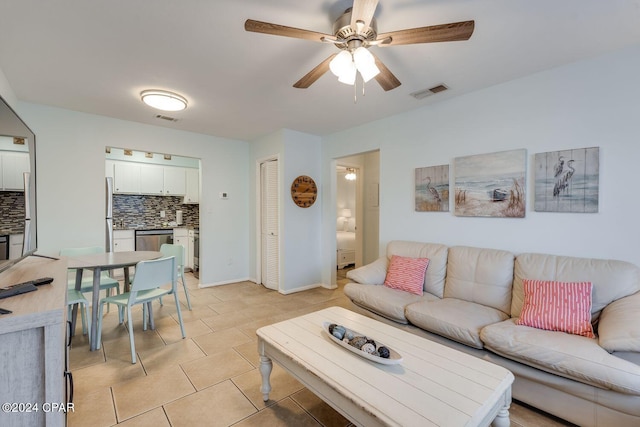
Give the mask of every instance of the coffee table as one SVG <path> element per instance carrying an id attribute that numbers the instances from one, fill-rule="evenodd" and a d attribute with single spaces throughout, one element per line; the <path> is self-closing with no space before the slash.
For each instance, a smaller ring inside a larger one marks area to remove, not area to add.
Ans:
<path id="1" fill-rule="evenodd" d="M 511 387 L 514 377 L 511 372 L 501 367 L 340 307 L 332 307 L 257 329 L 263 399 L 267 401 L 271 390 L 270 377 L 273 360 L 280 365 L 314 393 L 357 426 L 487 426 L 491 424 L 498 426 L 509 426 L 509 408 L 511 401 Z M 403 359 L 400 364 L 387 365 L 368 360 L 338 345 L 323 332 L 322 324 L 326 321 L 342 325 L 381 342 L 399 353 Z"/>

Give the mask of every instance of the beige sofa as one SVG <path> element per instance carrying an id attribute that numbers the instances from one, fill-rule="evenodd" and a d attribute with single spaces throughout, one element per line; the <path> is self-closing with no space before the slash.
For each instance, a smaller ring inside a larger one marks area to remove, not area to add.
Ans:
<path id="1" fill-rule="evenodd" d="M 388 244 L 385 256 L 370 264 L 350 271 L 346 276 L 353 282 L 346 285 L 343 291 L 357 307 L 362 308 L 397 326 L 505 367 L 513 372 L 516 378 L 513 387 L 514 398 L 581 426 L 640 426 L 640 269 L 627 262 L 528 253 L 517 255 L 501 250 L 401 241 L 393 241 Z M 596 339 L 516 325 L 524 302 L 523 279 L 592 282 L 592 322 L 597 335 Z M 421 296 L 383 286 L 391 255 L 430 259 Z"/>

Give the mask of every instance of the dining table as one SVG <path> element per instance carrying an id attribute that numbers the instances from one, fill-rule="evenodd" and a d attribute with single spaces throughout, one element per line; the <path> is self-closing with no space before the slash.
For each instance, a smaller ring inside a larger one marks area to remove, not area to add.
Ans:
<path id="1" fill-rule="evenodd" d="M 97 337 L 97 327 L 99 308 L 99 303 L 100 279 L 102 271 L 107 271 L 122 268 L 124 269 L 124 283 L 125 291 L 127 290 L 130 282 L 130 276 L 129 269 L 137 264 L 141 261 L 151 260 L 160 258 L 164 255 L 158 251 L 124 251 L 120 252 L 109 252 L 93 254 L 79 255 L 67 257 L 68 263 L 68 269 L 72 269 L 76 271 L 75 285 L 76 290 L 80 290 L 84 270 L 92 270 L 93 274 L 93 284 L 91 316 L 90 349 L 92 351 L 96 350 L 100 337 Z M 75 321 L 77 314 L 77 306 L 74 309 L 72 324 L 72 331 L 75 330 Z"/>

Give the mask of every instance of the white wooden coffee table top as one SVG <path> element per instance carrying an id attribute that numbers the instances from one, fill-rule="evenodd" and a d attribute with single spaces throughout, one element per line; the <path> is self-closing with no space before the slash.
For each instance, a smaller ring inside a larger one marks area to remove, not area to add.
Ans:
<path id="1" fill-rule="evenodd" d="M 416 426 L 462 426 L 489 425 L 501 408 L 507 408 L 511 398 L 510 389 L 514 377 L 511 372 L 501 367 L 339 307 L 333 307 L 258 329 L 259 345 L 264 344 L 266 355 L 276 361 L 288 359 L 295 365 L 302 366 L 312 379 L 316 377 L 349 403 L 371 415 L 383 425 Z M 339 324 L 379 341 L 399 352 L 404 359 L 400 365 L 384 365 L 369 361 L 339 346 L 322 332 L 323 321 Z"/>

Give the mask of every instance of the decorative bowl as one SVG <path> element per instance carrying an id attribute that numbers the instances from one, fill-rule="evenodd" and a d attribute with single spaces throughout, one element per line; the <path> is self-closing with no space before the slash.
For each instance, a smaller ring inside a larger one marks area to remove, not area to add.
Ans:
<path id="1" fill-rule="evenodd" d="M 325 321 L 323 324 L 323 331 L 334 342 L 359 356 L 377 363 L 389 365 L 394 365 L 402 362 L 402 356 L 391 348 L 370 337 L 364 335 L 348 328 L 342 325 L 336 325 L 335 323 Z M 340 339 L 332 334 L 330 330 L 331 324 L 344 329 L 344 338 Z M 371 349 L 371 343 L 375 347 L 376 353 L 371 354 L 353 345 L 349 344 L 350 341 L 358 345 L 364 343 L 361 347 L 369 346 L 368 349 Z M 380 357 L 377 353 L 381 348 L 386 348 L 389 353 L 389 358 Z"/>

